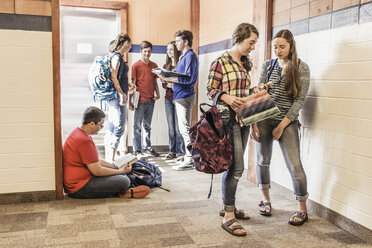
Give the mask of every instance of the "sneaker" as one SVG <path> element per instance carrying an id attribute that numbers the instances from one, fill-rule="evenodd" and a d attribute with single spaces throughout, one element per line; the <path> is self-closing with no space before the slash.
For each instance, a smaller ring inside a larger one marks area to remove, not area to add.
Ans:
<path id="1" fill-rule="evenodd" d="M 155 149 L 152 148 L 148 148 L 150 149 L 146 149 L 145 152 L 146 154 L 156 157 L 160 156 L 160 154 L 153 150 Z"/>
<path id="2" fill-rule="evenodd" d="M 139 156 L 143 156 L 143 153 L 140 151 L 136 151 L 132 153 L 134 154 L 132 155 Z"/>
<path id="3" fill-rule="evenodd" d="M 179 155 L 176 160 L 178 162 L 184 162 L 184 155 Z"/>
<path id="4" fill-rule="evenodd" d="M 150 189 L 149 187 L 144 185 L 141 185 L 134 188 L 130 188 L 125 191 L 125 193 L 118 195 L 122 198 L 134 198 L 138 199 L 139 198 L 143 198 L 146 196 L 150 193 Z"/>
<path id="5" fill-rule="evenodd" d="M 168 153 L 165 157 L 166 160 L 170 160 L 176 158 L 176 154 L 172 153 Z"/>
<path id="6" fill-rule="evenodd" d="M 192 161 L 186 161 L 182 163 L 181 164 L 176 166 L 172 166 L 172 169 L 177 171 L 181 171 L 194 169 L 194 162 Z"/>

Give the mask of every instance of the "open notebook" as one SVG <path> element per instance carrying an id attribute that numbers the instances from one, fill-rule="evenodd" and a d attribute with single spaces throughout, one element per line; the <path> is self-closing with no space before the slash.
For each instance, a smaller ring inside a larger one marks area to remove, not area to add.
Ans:
<path id="1" fill-rule="evenodd" d="M 173 77 L 184 76 L 188 76 L 187 74 L 183 73 L 179 73 L 174 71 L 170 71 L 162 68 L 155 68 L 151 70 L 153 71 L 151 72 L 155 73 L 159 73 L 167 77 Z"/>
<path id="2" fill-rule="evenodd" d="M 134 155 L 130 153 L 126 154 L 124 156 L 120 157 L 113 162 L 113 164 L 119 168 L 120 168 L 126 164 L 128 164 L 126 163 L 132 164 L 138 161 L 138 158 Z"/>

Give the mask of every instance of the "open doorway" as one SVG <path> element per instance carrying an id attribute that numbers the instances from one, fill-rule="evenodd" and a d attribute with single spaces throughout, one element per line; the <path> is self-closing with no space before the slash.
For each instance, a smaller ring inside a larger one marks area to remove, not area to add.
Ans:
<path id="1" fill-rule="evenodd" d="M 101 102 L 94 102 L 90 90 L 87 77 L 89 68 L 96 56 L 100 56 L 108 54 L 109 43 L 121 30 L 121 26 L 120 11 L 103 9 L 72 7 L 62 7 L 60 8 L 61 28 L 61 100 L 62 143 L 64 142 L 73 129 L 80 125 L 83 111 L 89 106 L 93 105 L 100 107 L 104 110 L 105 106 L 101 106 Z M 102 129 L 98 135 L 93 136 L 101 157 L 103 150 L 103 137 L 106 130 Z"/>
<path id="2" fill-rule="evenodd" d="M 63 171 L 62 144 L 70 131 L 68 126 L 72 126 L 76 127 L 80 122 L 82 111 L 87 105 L 80 106 L 75 106 L 74 101 L 68 99 L 75 95 L 79 95 L 78 91 L 69 92 L 64 90 L 74 85 L 74 81 L 81 81 L 76 85 L 83 93 L 83 97 L 85 104 L 92 105 L 93 103 L 87 80 L 87 76 L 89 65 L 93 60 L 87 61 L 89 56 L 94 57 L 101 54 L 96 54 L 93 51 L 93 43 L 89 40 L 88 42 L 82 41 L 79 45 L 75 44 L 68 47 L 72 52 L 75 48 L 75 56 L 70 54 L 66 58 L 63 47 L 66 43 L 62 39 L 64 28 L 61 15 L 64 7 L 73 7 L 76 11 L 85 12 L 90 18 L 94 18 L 94 12 L 98 12 L 109 19 L 115 19 L 115 24 L 109 28 L 116 30 L 115 34 L 107 37 L 107 42 L 103 41 L 101 49 L 105 51 L 103 54 L 107 54 L 108 45 L 110 40 L 114 38 L 119 32 L 127 32 L 128 3 L 120 1 L 105 1 L 89 0 L 85 1 L 65 0 L 52 0 L 52 16 L 53 62 L 53 76 L 54 108 L 55 162 L 56 199 L 60 200 L 63 199 Z M 69 110 L 69 106 L 63 106 L 66 102 L 76 108 L 81 107 L 78 116 L 72 117 L 65 117 L 65 114 L 70 115 Z M 77 63 L 76 68 L 72 66 L 71 71 L 67 74 L 63 73 L 70 68 L 64 64 L 69 62 L 70 56 L 72 63 Z M 71 30 L 72 36 L 79 35 L 83 32 L 88 31 L 83 28 L 79 28 L 74 31 Z M 96 27 L 91 23 L 89 30 L 95 30 L 90 34 L 101 36 L 101 33 L 97 31 Z M 83 73 L 79 72 L 75 79 L 73 71 L 86 71 Z M 86 13 L 88 9 L 93 9 L 90 15 Z M 92 50 L 92 55 L 88 55 L 90 50 Z M 64 81 L 61 84 L 61 77 Z M 70 82 L 69 78 L 74 78 Z M 81 68 L 79 70 L 79 63 Z M 66 125 L 66 128 L 62 128 Z"/>

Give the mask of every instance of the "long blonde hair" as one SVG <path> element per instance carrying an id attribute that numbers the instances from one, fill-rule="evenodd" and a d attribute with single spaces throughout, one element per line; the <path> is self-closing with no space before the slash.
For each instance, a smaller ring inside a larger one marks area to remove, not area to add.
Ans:
<path id="1" fill-rule="evenodd" d="M 299 72 L 299 61 L 296 48 L 296 44 L 293 35 L 288 29 L 283 29 L 285 30 L 280 30 L 274 37 L 273 39 L 278 38 L 284 38 L 290 45 L 290 49 L 288 57 L 288 63 L 286 69 L 285 83 L 285 87 L 288 96 L 294 99 L 298 97 L 301 88 Z"/>

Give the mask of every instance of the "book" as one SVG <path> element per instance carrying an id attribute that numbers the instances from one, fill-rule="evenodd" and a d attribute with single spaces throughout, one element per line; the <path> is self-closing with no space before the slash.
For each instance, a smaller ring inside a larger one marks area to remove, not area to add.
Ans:
<path id="1" fill-rule="evenodd" d="M 138 161 L 138 158 L 134 155 L 130 153 L 126 154 L 124 156 L 120 157 L 113 162 L 113 164 L 119 168 L 120 168 L 126 164 L 128 164 L 126 163 L 132 164 Z"/>
<path id="2" fill-rule="evenodd" d="M 188 76 L 187 74 L 183 73 L 179 73 L 175 71 L 171 71 L 161 68 L 157 67 L 159 68 L 156 68 L 152 69 L 152 72 L 156 74 L 160 74 L 165 76 L 166 77 L 175 77 L 184 76 Z"/>
<path id="3" fill-rule="evenodd" d="M 135 110 L 137 108 L 140 96 L 140 92 L 139 91 L 135 91 L 133 94 L 133 97 L 131 98 L 131 102 L 133 105 Z"/>

